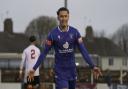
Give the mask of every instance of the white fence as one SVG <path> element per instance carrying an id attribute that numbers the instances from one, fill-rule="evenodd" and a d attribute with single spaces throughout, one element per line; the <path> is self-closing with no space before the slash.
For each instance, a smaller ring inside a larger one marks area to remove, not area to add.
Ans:
<path id="1" fill-rule="evenodd" d="M 21 84 L 19 83 L 0 83 L 0 89 L 21 89 Z"/>

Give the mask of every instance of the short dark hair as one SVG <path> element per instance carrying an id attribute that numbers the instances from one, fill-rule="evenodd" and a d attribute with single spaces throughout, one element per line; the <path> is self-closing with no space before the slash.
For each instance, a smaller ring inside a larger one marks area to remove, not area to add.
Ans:
<path id="1" fill-rule="evenodd" d="M 67 8 L 63 7 L 62 7 L 58 9 L 57 14 L 58 16 L 60 12 L 61 11 L 67 11 L 69 14 L 69 10 Z"/>
<path id="2" fill-rule="evenodd" d="M 32 42 L 36 41 L 36 37 L 34 36 L 30 36 L 29 39 L 30 42 Z"/>

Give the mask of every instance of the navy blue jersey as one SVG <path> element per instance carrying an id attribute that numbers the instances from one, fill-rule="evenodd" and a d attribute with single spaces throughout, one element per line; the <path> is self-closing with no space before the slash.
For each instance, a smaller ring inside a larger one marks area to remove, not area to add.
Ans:
<path id="1" fill-rule="evenodd" d="M 74 51 L 76 44 L 78 38 L 80 38 L 80 35 L 77 30 L 71 27 L 70 26 L 66 32 L 62 32 L 59 28 L 59 27 L 55 28 L 48 36 L 48 41 L 51 41 L 55 50 L 55 66 L 62 67 L 66 67 L 70 68 L 68 67 L 73 67 L 75 66 L 75 62 Z"/>
<path id="2" fill-rule="evenodd" d="M 70 26 L 68 26 L 68 30 L 64 32 L 61 31 L 59 27 L 60 26 L 58 26 L 49 33 L 47 38 L 45 48 L 43 52 L 41 54 L 37 62 L 33 68 L 35 71 L 36 69 L 40 64 L 45 57 L 49 50 L 53 47 L 55 51 L 55 73 L 57 78 L 68 79 L 70 80 L 75 79 L 76 75 L 76 71 L 75 58 L 74 52 L 76 47 L 78 47 L 83 56 L 86 61 L 90 66 L 90 67 L 94 67 L 94 65 L 90 57 L 89 56 L 87 51 L 85 47 L 84 46 L 81 35 L 80 34 L 77 30 L 77 29 L 74 28 Z"/>

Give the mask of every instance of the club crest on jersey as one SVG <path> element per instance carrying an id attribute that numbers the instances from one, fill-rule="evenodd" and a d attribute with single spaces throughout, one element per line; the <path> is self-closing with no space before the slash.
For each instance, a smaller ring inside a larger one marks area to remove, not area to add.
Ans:
<path id="1" fill-rule="evenodd" d="M 63 48 L 68 49 L 69 47 L 69 43 L 67 42 L 66 41 L 64 45 L 63 43 Z"/>
<path id="2" fill-rule="evenodd" d="M 58 35 L 58 39 L 60 39 L 60 35 Z"/>
<path id="3" fill-rule="evenodd" d="M 52 41 L 48 40 L 46 40 L 46 44 L 50 46 L 52 45 Z"/>
<path id="4" fill-rule="evenodd" d="M 83 41 L 81 36 L 78 40 L 79 43 L 82 43 Z"/>

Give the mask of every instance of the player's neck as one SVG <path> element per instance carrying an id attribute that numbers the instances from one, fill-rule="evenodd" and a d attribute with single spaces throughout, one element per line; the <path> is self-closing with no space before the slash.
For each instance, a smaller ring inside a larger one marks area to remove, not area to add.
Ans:
<path id="1" fill-rule="evenodd" d="M 59 26 L 59 27 L 62 32 L 66 32 L 68 29 L 68 25 L 66 26 Z"/>
<path id="2" fill-rule="evenodd" d="M 34 41 L 33 43 L 32 41 L 31 45 L 35 45 Z"/>

